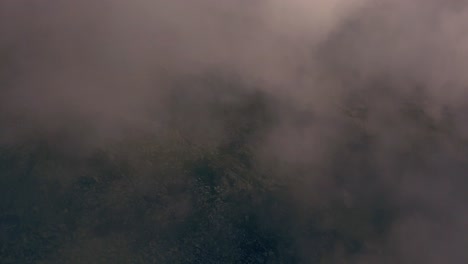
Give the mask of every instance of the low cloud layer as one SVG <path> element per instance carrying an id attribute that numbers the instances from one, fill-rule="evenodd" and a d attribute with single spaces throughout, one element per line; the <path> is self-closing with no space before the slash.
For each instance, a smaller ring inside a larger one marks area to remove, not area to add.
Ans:
<path id="1" fill-rule="evenodd" d="M 85 146 L 92 149 L 119 141 L 135 131 L 160 135 L 173 128 L 190 140 L 201 145 L 220 144 L 228 131 L 216 115 L 210 112 L 212 104 L 234 105 L 245 94 L 264 93 L 276 119 L 254 146 L 259 166 L 274 168 L 282 181 L 290 181 L 296 207 L 304 209 L 340 197 L 361 205 L 381 195 L 402 213 L 379 242 L 386 255 L 367 253 L 355 256 L 356 263 L 467 263 L 468 257 L 463 249 L 468 243 L 463 225 L 466 221 L 466 153 L 460 142 L 464 142 L 467 129 L 465 122 L 468 57 L 468 5 L 462 1 L 446 1 L 300 0 L 216 1 L 212 0 L 60 1 L 3 0 L 0 4 L 0 143 L 10 145 L 46 138 L 53 144 L 79 149 Z M 353 155 L 340 150 L 341 145 L 357 149 Z M 450 127 L 452 132 L 432 128 Z M 310 246 L 306 240 L 301 245 L 306 250 Z M 421 152 L 420 156 L 412 156 L 411 151 Z M 300 217 L 298 213 L 292 212 L 290 217 Z"/>

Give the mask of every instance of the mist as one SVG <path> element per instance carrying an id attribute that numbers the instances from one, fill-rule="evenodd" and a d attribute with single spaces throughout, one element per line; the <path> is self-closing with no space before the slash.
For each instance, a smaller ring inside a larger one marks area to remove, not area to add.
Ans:
<path id="1" fill-rule="evenodd" d="M 466 194 L 468 165 L 466 136 L 468 44 L 468 5 L 464 1 L 280 0 L 235 1 L 220 0 L 48 1 L 5 0 L 0 3 L 0 174 L 3 196 L 0 206 L 0 263 L 468 263 L 468 255 L 464 249 L 468 244 Z"/>

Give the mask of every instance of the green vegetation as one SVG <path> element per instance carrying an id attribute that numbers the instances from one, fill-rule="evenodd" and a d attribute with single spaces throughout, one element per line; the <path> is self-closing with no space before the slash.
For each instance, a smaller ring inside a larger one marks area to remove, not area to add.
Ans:
<path id="1" fill-rule="evenodd" d="M 329 148 L 334 149 L 330 165 L 322 172 L 333 181 L 333 192 L 317 201 L 297 198 L 302 177 L 290 177 L 257 160 L 256 147 L 260 144 L 277 120 L 270 99 L 260 93 L 232 94 L 235 99 L 218 105 L 219 98 L 210 102 L 214 120 L 218 120 L 225 132 L 217 144 L 201 144 L 187 137 L 190 133 L 180 130 L 187 124 L 177 123 L 163 133 L 130 136 L 124 140 L 90 152 L 77 153 L 51 144 L 52 138 L 0 146 L 0 263 L 279 263 L 336 263 L 340 258 L 349 261 L 361 254 L 380 254 L 385 236 L 401 211 L 392 202 L 383 186 L 381 169 L 376 164 L 377 143 L 381 135 L 368 124 L 368 108 L 350 103 L 344 114 L 350 116 L 343 119 L 345 129 L 339 142 Z M 441 140 L 452 137 L 442 129 L 446 125 L 433 121 L 423 110 L 412 105 L 401 104 L 402 114 L 398 114 L 399 122 L 408 122 L 400 126 L 413 130 L 397 134 L 400 145 L 386 151 L 387 158 L 403 171 L 420 169 Z"/>

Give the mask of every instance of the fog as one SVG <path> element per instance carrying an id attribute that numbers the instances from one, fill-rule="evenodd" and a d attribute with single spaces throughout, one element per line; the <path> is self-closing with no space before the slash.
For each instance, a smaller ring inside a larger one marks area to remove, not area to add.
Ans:
<path id="1" fill-rule="evenodd" d="M 0 4 L 0 142 L 3 147 L 31 146 L 41 141 L 60 153 L 86 155 L 131 140 L 153 137 L 159 142 L 170 142 L 175 135 L 203 149 L 213 151 L 219 148 L 237 131 L 226 125 L 227 119 L 234 128 L 250 112 L 226 117 L 221 115 L 243 104 L 258 104 L 251 96 L 262 95 L 268 122 L 249 124 L 260 131 L 246 143 L 253 154 L 255 167 L 260 171 L 272 172 L 270 176 L 283 185 L 288 210 L 283 217 L 288 224 L 286 232 L 294 241 L 301 263 L 318 263 L 313 255 L 315 244 L 304 233 L 310 223 L 312 210 L 339 201 L 355 211 L 383 202 L 392 212 L 384 231 L 366 238 L 364 249 L 349 256 L 336 247 L 329 263 L 468 263 L 468 256 L 464 249 L 468 244 L 466 194 L 468 165 L 466 143 L 466 111 L 468 52 L 468 5 L 464 1 L 342 0 L 267 0 L 245 1 L 210 0 L 60 1 L 2 0 Z M 142 176 L 133 179 L 144 193 L 152 183 Z M 77 175 L 67 168 L 60 181 L 72 182 Z M 184 202 L 174 202 L 174 212 L 189 210 Z M 64 255 L 83 254 L 70 243 Z M 212 107 L 222 107 L 219 113 Z"/>

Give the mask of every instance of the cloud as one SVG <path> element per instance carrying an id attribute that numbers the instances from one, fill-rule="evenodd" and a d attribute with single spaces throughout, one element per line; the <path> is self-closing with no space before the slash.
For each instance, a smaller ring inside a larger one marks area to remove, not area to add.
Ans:
<path id="1" fill-rule="evenodd" d="M 392 255 L 401 263 L 439 263 L 446 258 L 451 263 L 462 263 L 465 258 L 460 245 L 466 244 L 461 234 L 463 216 L 458 214 L 466 197 L 457 185 L 466 186 L 461 177 L 464 173 L 463 160 L 453 142 L 427 130 L 428 125 L 400 109 L 414 103 L 423 110 L 422 119 L 440 126 L 447 108 L 453 111 L 459 138 L 463 138 L 467 128 L 464 121 L 468 58 L 468 6 L 461 1 L 292 0 L 288 1 L 272 0 L 244 1 L 212 0 L 58 1 L 3 0 L 0 5 L 0 141 L 9 143 L 45 137 L 52 141 L 62 137 L 67 144 L 96 146 L 121 139 L 130 131 L 144 131 L 156 134 L 176 123 L 184 135 L 202 144 L 213 141 L 220 142 L 226 131 L 221 121 L 212 115 L 210 105 L 226 92 L 215 88 L 222 86 L 231 91 L 243 91 L 231 96 L 242 101 L 244 92 L 260 91 L 272 98 L 272 111 L 278 120 L 258 146 L 258 154 L 265 166 L 279 165 L 278 175 L 295 174 L 300 183 L 294 186 L 301 203 L 312 204 L 309 194 L 316 190 L 323 199 L 333 199 L 346 191 L 360 197 L 358 192 L 376 194 L 360 177 L 361 172 L 372 174 L 389 200 L 403 209 L 413 202 L 429 211 L 448 216 L 442 223 L 434 223 L 433 216 L 405 216 L 393 226 L 385 238 Z M 348 187 L 339 186 L 333 175 L 336 166 L 343 166 L 351 176 L 343 176 Z M 359 122 L 342 113 L 348 101 L 354 110 L 364 114 Z M 236 80 L 229 83 L 214 81 L 206 76 Z M 358 149 L 348 156 L 342 146 Z M 411 151 L 421 151 L 421 157 L 412 157 Z M 354 142 L 355 138 L 362 138 L 362 144 Z M 362 255 L 363 261 L 374 256 Z M 367 143 L 370 150 L 362 150 Z"/>

